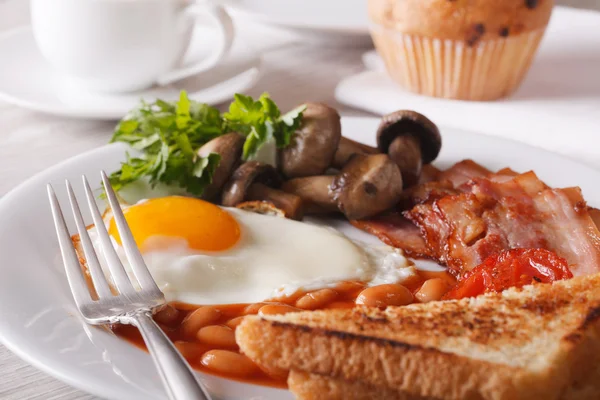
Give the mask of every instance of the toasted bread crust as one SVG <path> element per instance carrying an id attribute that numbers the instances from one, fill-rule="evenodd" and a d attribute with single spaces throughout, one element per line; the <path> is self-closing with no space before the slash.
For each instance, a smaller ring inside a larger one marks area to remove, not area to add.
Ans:
<path id="1" fill-rule="evenodd" d="M 370 400 L 375 399 L 398 400 L 439 400 L 439 399 L 414 396 L 388 388 L 369 385 L 361 381 L 347 381 L 342 379 L 319 375 L 296 370 L 291 370 L 287 381 L 290 390 L 296 396 L 297 400 Z M 561 396 L 559 400 L 598 400 L 598 394 L 597 384 L 600 379 L 600 365 L 588 373 L 584 381 L 579 381 L 570 386 Z"/>
<path id="2" fill-rule="evenodd" d="M 347 310 L 296 313 L 266 318 L 248 318 L 237 328 L 236 337 L 242 351 L 259 364 L 272 365 L 285 370 L 295 369 L 349 381 L 363 380 L 367 385 L 387 387 L 414 396 L 448 399 L 559 399 L 577 385 L 585 387 L 600 360 L 600 276 L 573 279 L 549 285 L 535 285 L 519 290 L 509 290 L 500 295 L 488 295 L 473 299 L 389 308 L 385 311 L 362 308 Z M 599 383 L 584 391 L 600 396 Z"/>
<path id="3" fill-rule="evenodd" d="M 598 387 L 600 380 L 600 363 L 595 356 L 594 359 L 596 363 L 596 367 L 590 369 L 582 375 L 576 378 L 572 385 L 565 390 L 561 397 L 561 400 L 597 400 L 600 396 L 600 391 Z M 590 361 L 591 364 L 594 361 Z"/>
<path id="4" fill-rule="evenodd" d="M 375 399 L 398 400 L 435 400 L 415 397 L 387 388 L 371 386 L 359 381 L 351 382 L 315 374 L 292 370 L 289 375 L 288 380 L 289 389 L 293 392 L 297 400 L 371 400 Z"/>
<path id="5" fill-rule="evenodd" d="M 554 0 L 399 0 L 369 0 L 369 12 L 371 20 L 374 24 L 399 32 L 406 34 L 465 41 L 471 43 L 481 40 L 497 39 L 545 28 L 548 23 L 553 7 Z"/>

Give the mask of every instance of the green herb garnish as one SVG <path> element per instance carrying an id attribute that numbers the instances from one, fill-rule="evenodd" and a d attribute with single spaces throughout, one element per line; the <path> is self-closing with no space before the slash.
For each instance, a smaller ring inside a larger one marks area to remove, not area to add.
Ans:
<path id="1" fill-rule="evenodd" d="M 202 145 L 219 136 L 231 132 L 238 132 L 246 137 L 243 154 L 244 160 L 251 159 L 264 144 L 274 140 L 279 149 L 288 145 L 294 132 L 300 125 L 304 107 L 300 107 L 284 115 L 265 92 L 257 101 L 248 96 L 236 94 L 228 112 L 221 114 L 218 109 L 189 99 L 186 92 L 182 90 L 179 101 L 167 102 L 159 100 L 151 104 L 143 102 L 117 125 L 111 142 L 124 142 L 142 153 L 136 157 L 128 157 L 119 170 L 110 175 L 110 181 L 116 191 L 144 177 L 153 186 L 160 183 L 177 186 L 184 189 L 191 195 L 201 196 L 204 189 L 212 180 L 212 176 L 220 161 L 219 154 L 212 154 L 207 157 L 198 157 L 197 152 Z"/>
<path id="2" fill-rule="evenodd" d="M 261 146 L 270 141 L 274 140 L 278 148 L 283 148 L 290 143 L 292 134 L 299 127 L 304 106 L 299 107 L 282 116 L 279 109 L 265 92 L 256 102 L 249 96 L 236 94 L 228 112 L 223 115 L 228 130 L 244 134 L 247 138 L 244 145 L 243 158 L 247 160 L 253 157 Z"/>

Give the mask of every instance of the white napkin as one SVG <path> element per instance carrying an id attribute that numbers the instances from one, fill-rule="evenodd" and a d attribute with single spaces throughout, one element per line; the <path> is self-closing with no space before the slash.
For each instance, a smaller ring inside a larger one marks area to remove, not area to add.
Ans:
<path id="1" fill-rule="evenodd" d="M 473 102 L 439 99 L 416 95 L 403 90 L 387 77 L 381 60 L 375 52 L 365 53 L 363 61 L 369 70 L 350 77 L 339 83 L 336 89 L 336 98 L 341 103 L 379 114 L 384 114 L 399 109 L 413 109 L 426 115 L 439 125 L 453 127 L 517 140 L 579 159 L 593 166 L 600 167 L 600 13 L 557 7 L 554 11 L 549 27 L 533 65 L 520 89 L 510 98 L 493 102 Z"/>

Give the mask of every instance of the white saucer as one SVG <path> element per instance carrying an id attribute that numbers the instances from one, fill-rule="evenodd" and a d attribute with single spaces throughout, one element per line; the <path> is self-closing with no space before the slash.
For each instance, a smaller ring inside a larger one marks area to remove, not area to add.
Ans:
<path id="1" fill-rule="evenodd" d="M 214 105 L 230 100 L 235 93 L 246 91 L 254 85 L 260 76 L 261 57 L 253 52 L 251 47 L 238 36 L 229 57 L 217 67 L 211 70 L 169 86 L 151 88 L 144 91 L 117 95 L 90 93 L 72 88 L 63 83 L 63 79 L 42 56 L 35 43 L 30 27 L 23 27 L 0 35 L 0 100 L 37 111 L 56 115 L 81 118 L 114 120 L 122 118 L 127 112 L 138 104 L 141 98 L 147 101 L 152 101 L 157 98 L 170 101 L 178 99 L 180 90 L 185 89 L 194 100 Z M 211 30 L 196 28 L 189 51 L 184 60 L 184 65 L 209 52 L 206 43 L 210 43 Z"/>
<path id="2" fill-rule="evenodd" d="M 372 46 L 372 42 L 369 32 L 369 24 L 367 8 L 367 0 L 261 0 L 221 0 L 221 3 L 227 6 L 232 15 L 241 19 L 245 19 L 284 28 L 300 34 L 305 38 L 313 42 L 332 45 L 355 46 Z"/>

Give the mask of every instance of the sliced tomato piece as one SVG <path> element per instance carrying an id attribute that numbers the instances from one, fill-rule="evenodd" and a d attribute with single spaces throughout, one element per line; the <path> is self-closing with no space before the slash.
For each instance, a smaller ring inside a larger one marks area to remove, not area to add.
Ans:
<path id="1" fill-rule="evenodd" d="M 468 297 L 474 297 L 484 293 L 499 292 L 511 287 L 521 287 L 535 282 L 544 283 L 549 283 L 559 280 L 573 278 L 572 274 L 565 259 L 548 250 L 537 248 L 533 249 L 519 249 L 507 250 L 489 257 L 481 264 L 464 275 L 453 289 L 445 295 L 443 299 L 458 299 Z"/>

